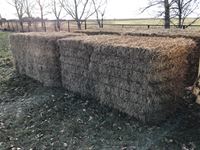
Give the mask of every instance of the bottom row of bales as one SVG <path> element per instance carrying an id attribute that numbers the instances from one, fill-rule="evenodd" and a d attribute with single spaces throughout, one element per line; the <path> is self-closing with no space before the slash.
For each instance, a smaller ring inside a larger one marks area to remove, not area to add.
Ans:
<path id="1" fill-rule="evenodd" d="M 122 36 L 112 35 L 107 35 L 85 36 L 79 34 L 74 36 L 63 35 L 68 38 L 59 37 L 53 40 L 51 36 L 46 36 L 46 42 L 40 42 L 41 38 L 40 34 L 35 34 L 15 34 L 11 36 L 11 45 L 16 64 L 17 70 L 26 70 L 23 73 L 43 83 L 48 86 L 58 86 L 60 82 L 64 88 L 87 97 L 97 98 L 102 103 L 118 109 L 144 122 L 155 122 L 163 120 L 168 116 L 175 111 L 177 105 L 180 101 L 179 97 L 181 97 L 185 86 L 186 74 L 189 67 L 187 60 L 188 56 L 196 46 L 195 42 L 189 39 L 179 38 L 153 37 Z M 29 73 L 34 70 L 40 78 L 34 76 Z M 26 42 L 26 46 L 19 42 L 23 37 Z M 27 67 L 28 63 L 32 64 L 34 69 Z M 54 76 L 57 74 L 60 76 L 55 79 Z M 41 74 L 47 74 L 47 76 L 41 76 Z M 34 62 L 29 62 L 32 58 Z M 45 69 L 41 70 L 42 65 Z M 36 55 L 37 51 L 41 52 Z M 52 40 L 54 44 L 52 45 Z"/>

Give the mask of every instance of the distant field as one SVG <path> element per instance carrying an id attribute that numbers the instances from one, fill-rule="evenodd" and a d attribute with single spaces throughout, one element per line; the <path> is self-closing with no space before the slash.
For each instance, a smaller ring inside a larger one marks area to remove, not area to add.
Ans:
<path id="1" fill-rule="evenodd" d="M 141 19 L 105 19 L 104 22 L 104 29 L 111 29 L 111 30 L 115 29 L 119 30 L 125 27 L 128 28 L 147 28 L 147 25 L 150 25 L 150 28 L 163 28 L 162 26 L 160 27 L 156 27 L 158 26 L 151 27 L 154 25 L 164 25 L 164 20 L 161 18 L 146 18 Z M 74 20 L 70 20 L 68 25 L 68 21 L 66 20 L 62 20 L 61 23 L 61 30 L 64 31 L 72 31 L 77 30 L 77 25 L 75 21 Z M 4 30 L 15 31 L 21 31 L 21 29 L 19 23 L 18 21 L 18 23 L 10 21 L 9 23 L 7 22 L 3 23 L 2 27 L 1 25 L 0 28 L 0 29 Z M 85 29 L 85 26 L 87 29 L 98 29 L 98 27 L 97 23 L 95 19 L 91 19 L 86 21 L 86 26 L 85 25 L 85 21 L 83 22 L 82 23 L 82 29 Z M 55 31 L 55 20 L 49 20 L 47 21 L 46 22 L 46 28 L 47 32 L 50 32 Z M 32 27 L 31 25 L 30 31 L 34 32 L 35 31 L 44 31 L 44 29 L 42 29 L 40 22 L 32 22 Z M 191 24 L 194 20 L 194 18 L 187 18 L 184 24 L 187 25 Z M 174 22 L 170 25 L 177 25 L 178 21 L 177 19 L 173 19 L 172 22 Z M 24 31 L 28 31 L 28 26 L 27 22 L 25 23 L 24 24 Z M 200 27 L 200 19 L 193 24 L 194 25 L 199 25 Z M 194 28 L 196 29 L 199 27 L 198 26 Z M 193 26 L 192 29 L 194 29 Z"/>
<path id="2" fill-rule="evenodd" d="M 150 25 L 162 25 L 164 24 L 164 20 L 159 18 L 160 19 L 153 18 L 149 18 L 151 19 L 121 19 L 105 20 L 104 23 L 107 24 L 139 24 L 144 25 L 142 24 L 147 25 L 147 24 Z M 194 21 L 194 18 L 189 18 L 187 19 L 186 19 L 185 23 L 186 25 L 189 24 Z M 178 22 L 178 19 L 174 19 L 171 21 L 175 24 L 179 23 Z M 200 20 L 198 20 L 192 25 L 200 25 Z"/>
<path id="3" fill-rule="evenodd" d="M 121 19 L 107 20 L 104 21 L 105 24 L 146 24 L 144 25 L 148 24 L 152 25 L 152 24 L 156 25 L 154 24 L 161 25 L 163 24 L 163 20 L 161 19 L 155 19 L 151 18 L 153 19 Z"/>

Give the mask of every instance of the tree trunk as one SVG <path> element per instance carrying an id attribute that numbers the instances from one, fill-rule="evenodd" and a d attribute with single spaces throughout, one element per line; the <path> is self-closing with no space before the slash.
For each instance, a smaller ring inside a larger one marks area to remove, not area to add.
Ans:
<path id="1" fill-rule="evenodd" d="M 32 29 L 30 29 L 32 24 L 31 21 L 28 21 L 28 32 L 32 31 L 30 30 Z"/>
<path id="2" fill-rule="evenodd" d="M 97 20 L 97 23 L 99 28 L 101 28 L 101 22 L 98 18 Z"/>
<path id="3" fill-rule="evenodd" d="M 60 21 L 61 20 L 57 19 L 57 28 L 59 32 L 61 29 Z"/>
<path id="4" fill-rule="evenodd" d="M 181 12 L 178 17 L 178 27 L 181 28 L 182 28 L 182 19 L 181 15 L 182 17 Z"/>
<path id="5" fill-rule="evenodd" d="M 165 13 L 165 21 L 164 19 L 165 23 L 165 29 L 169 29 L 170 27 L 170 8 L 169 1 L 167 0 L 164 1 Z"/>
<path id="6" fill-rule="evenodd" d="M 19 20 L 20 22 L 21 31 L 24 32 L 24 28 L 22 19 Z"/>
<path id="7" fill-rule="evenodd" d="M 77 22 L 77 26 L 78 30 L 81 30 L 81 21 L 79 20 L 75 21 Z"/>
<path id="8" fill-rule="evenodd" d="M 40 6 L 40 11 L 41 15 L 40 13 L 41 17 L 41 25 L 42 29 L 46 32 L 46 25 L 44 19 L 44 15 L 42 6 Z"/>
<path id="9" fill-rule="evenodd" d="M 177 4 L 178 2 L 178 13 L 179 11 L 178 18 L 178 27 L 181 28 L 182 28 L 182 7 L 181 2 L 182 1 L 178 0 Z"/>
<path id="10" fill-rule="evenodd" d="M 104 24 L 104 21 L 103 16 L 102 14 L 101 24 L 101 28 L 103 28 Z"/>

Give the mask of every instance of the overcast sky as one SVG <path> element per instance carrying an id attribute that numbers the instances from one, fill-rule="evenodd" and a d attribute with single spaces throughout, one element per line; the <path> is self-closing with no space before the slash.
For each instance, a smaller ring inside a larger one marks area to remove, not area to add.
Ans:
<path id="1" fill-rule="evenodd" d="M 144 13 L 145 14 L 140 14 L 140 9 L 145 7 L 147 5 L 147 1 L 149 0 L 108 0 L 107 8 L 106 11 L 105 18 L 109 19 L 120 18 L 139 18 L 143 17 L 144 18 L 149 17 L 153 17 L 149 15 L 148 12 Z M 14 7 L 13 7 L 9 4 L 8 3 L 9 0 L 0 0 L 0 13 L 4 18 L 11 19 L 16 18 L 16 13 Z M 53 16 L 49 15 L 46 18 L 53 19 Z M 35 11 L 35 16 L 38 16 L 36 12 Z"/>

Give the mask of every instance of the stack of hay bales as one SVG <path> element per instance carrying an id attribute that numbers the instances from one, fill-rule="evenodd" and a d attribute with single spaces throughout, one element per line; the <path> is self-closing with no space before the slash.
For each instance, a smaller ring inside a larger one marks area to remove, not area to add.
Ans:
<path id="1" fill-rule="evenodd" d="M 81 35 L 79 34 L 65 33 L 59 32 L 61 33 L 41 33 L 37 32 L 39 33 L 20 33 L 12 34 L 10 37 L 11 49 L 14 57 L 16 69 L 20 74 L 24 74 L 43 83 L 46 86 L 61 86 L 61 82 L 60 65 L 59 56 L 60 58 L 59 49 L 57 43 L 57 39 L 63 38 Z"/>
<path id="2" fill-rule="evenodd" d="M 105 29 L 88 30 L 82 31 L 76 31 L 74 32 L 80 33 L 84 33 L 88 35 L 103 35 L 101 34 L 110 35 L 120 35 L 139 36 L 158 37 L 167 37 L 176 38 L 181 37 L 185 38 L 192 39 L 196 42 L 197 46 L 196 47 L 188 56 L 188 64 L 191 66 L 188 68 L 187 75 L 187 86 L 188 86 L 192 85 L 195 81 L 196 80 L 196 76 L 198 69 L 198 61 L 200 57 L 200 33 L 198 29 L 175 29 L 176 28 L 172 29 L 138 29 L 135 28 L 129 29 L 123 28 L 118 30 L 114 29 L 115 30 Z"/>
<path id="3" fill-rule="evenodd" d="M 194 30 L 196 29 L 184 29 L 186 30 L 180 29 L 142 29 L 137 30 L 133 29 L 131 30 L 130 30 L 123 32 L 123 35 L 140 36 L 146 36 L 153 37 L 151 36 L 162 37 L 169 37 L 174 38 L 181 37 L 189 39 L 193 39 L 195 41 L 197 45 L 195 49 L 194 48 L 188 56 L 188 64 L 191 66 L 188 68 L 187 75 L 187 86 L 189 86 L 193 84 L 196 79 L 198 71 L 198 61 L 200 57 L 200 31 L 197 31 L 200 29 Z"/>
<path id="4" fill-rule="evenodd" d="M 174 28 L 176 29 L 130 29 L 122 32 L 124 33 L 121 34 L 125 35 L 129 35 L 134 36 L 138 35 L 143 36 L 158 36 L 169 37 L 173 37 L 178 38 L 176 37 L 192 38 L 196 38 L 200 37 L 200 32 L 198 30 L 192 29 L 194 30 L 188 29 L 178 29 Z"/>
<path id="5" fill-rule="evenodd" d="M 62 78 L 63 86 L 69 90 L 80 93 L 85 96 L 91 96 L 97 98 L 103 103 L 127 113 L 145 122 L 157 121 L 164 120 L 169 114 L 174 112 L 180 96 L 184 88 L 185 75 L 188 67 L 187 58 L 191 51 L 195 48 L 196 44 L 190 39 L 178 38 L 152 37 L 142 37 L 120 36 L 98 35 L 97 36 L 77 37 L 59 40 Z"/>
<path id="6" fill-rule="evenodd" d="M 122 33 L 122 31 L 112 29 L 112 30 L 98 29 L 92 29 L 94 30 L 90 29 L 88 30 L 75 30 L 74 33 L 82 33 L 88 35 L 121 35 Z"/>

